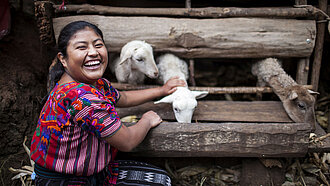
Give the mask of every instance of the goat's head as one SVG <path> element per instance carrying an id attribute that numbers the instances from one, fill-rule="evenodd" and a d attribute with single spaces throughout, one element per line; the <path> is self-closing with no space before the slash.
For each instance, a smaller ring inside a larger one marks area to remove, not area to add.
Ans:
<path id="1" fill-rule="evenodd" d="M 314 96 L 311 94 L 319 94 L 316 92 L 312 91 L 305 88 L 300 85 L 295 85 L 288 87 L 284 88 L 282 93 L 283 97 L 282 98 L 280 97 L 283 103 L 283 105 L 286 111 L 291 119 L 296 122 L 301 122 L 308 123 L 311 125 L 313 132 L 315 129 L 315 125 L 316 123 L 314 110 L 315 100 Z"/>
<path id="2" fill-rule="evenodd" d="M 155 104 L 162 103 L 172 103 L 172 107 L 176 120 L 180 123 L 191 123 L 191 121 L 194 111 L 197 106 L 197 102 L 196 99 L 202 98 L 206 96 L 208 93 L 207 91 L 191 91 L 188 89 L 184 87 L 177 87 L 177 90 L 173 93 L 172 94 L 165 97 L 160 100 L 155 102 Z"/>
<path id="3" fill-rule="evenodd" d="M 128 62 L 132 70 L 136 70 L 141 72 L 143 73 L 150 78 L 154 78 L 158 77 L 159 72 L 154 59 L 152 46 L 147 43 L 143 41 L 141 41 L 135 40 L 128 43 L 122 48 L 120 58 L 121 60 L 119 64 L 120 65 L 121 65 Z"/>

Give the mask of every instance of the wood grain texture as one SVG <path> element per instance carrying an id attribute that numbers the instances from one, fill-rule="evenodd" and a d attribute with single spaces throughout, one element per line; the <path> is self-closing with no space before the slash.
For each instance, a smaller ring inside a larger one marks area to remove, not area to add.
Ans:
<path id="1" fill-rule="evenodd" d="M 254 8 L 224 7 L 191 8 L 190 2 L 186 2 L 186 8 L 143 8 L 121 7 L 116 7 L 97 5 L 91 5 L 87 4 L 77 5 L 72 4 L 65 5 L 66 9 L 59 9 L 60 5 L 54 5 L 55 13 L 59 15 L 71 13 L 76 14 L 86 14 L 109 15 L 123 15 L 154 16 L 161 16 L 196 17 L 210 18 L 231 17 L 279 17 L 283 18 L 314 17 L 316 13 L 315 11 L 311 11 L 306 8 L 279 7 L 262 7 Z"/>
<path id="2" fill-rule="evenodd" d="M 143 142 L 130 153 L 135 156 L 176 157 L 296 157 L 303 156 L 307 153 L 308 147 L 308 137 L 310 129 L 309 125 L 305 123 L 229 123 L 203 123 L 193 124 L 171 123 L 165 122 L 151 130 Z"/>
<path id="3" fill-rule="evenodd" d="M 189 86 L 190 91 L 191 90 L 198 91 L 208 91 L 209 94 L 242 94 L 253 93 L 251 94 L 258 93 L 272 93 L 273 91 L 271 87 L 205 87 Z M 160 85 L 137 85 L 129 84 L 125 83 L 111 82 L 111 85 L 117 89 L 122 90 L 138 90 L 150 88 L 160 87 Z M 304 87 L 308 89 L 313 89 L 312 85 L 303 85 Z"/>
<path id="4" fill-rule="evenodd" d="M 255 101 L 251 102 L 247 101 L 198 101 L 198 105 L 194 113 L 193 117 L 192 122 L 214 122 L 221 121 L 250 122 L 284 122 L 288 123 L 293 121 L 288 117 L 283 107 L 281 102 L 275 101 Z M 165 120 L 175 121 L 174 115 L 171 104 L 153 104 L 153 102 L 149 102 L 138 106 L 127 108 L 116 108 L 117 111 L 120 117 L 131 115 L 136 115 L 139 119 L 142 115 L 142 114 L 150 110 L 154 110 L 156 112 Z"/>
<path id="5" fill-rule="evenodd" d="M 88 15 L 84 16 L 70 16 L 55 18 L 53 20 L 53 25 L 56 38 L 57 38 L 61 29 L 67 24 L 73 21 L 82 20 L 88 21 L 98 25 L 104 34 L 105 42 L 110 52 L 119 52 L 123 45 L 132 40 L 144 40 L 152 45 L 155 52 L 170 52 L 184 58 L 260 58 L 272 56 L 273 57 L 309 57 L 313 50 L 315 41 L 316 27 L 314 20 L 278 19 L 258 18 L 237 18 L 215 19 L 162 18 L 158 17 L 134 17 Z"/>

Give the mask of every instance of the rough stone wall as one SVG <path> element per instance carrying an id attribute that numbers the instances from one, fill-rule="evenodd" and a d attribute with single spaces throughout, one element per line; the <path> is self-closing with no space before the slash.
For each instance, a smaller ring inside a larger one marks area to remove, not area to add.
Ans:
<path id="1" fill-rule="evenodd" d="M 46 94 L 47 63 L 41 58 L 40 54 L 39 37 L 38 32 L 34 23 L 34 19 L 24 14 L 14 12 L 12 18 L 12 25 L 10 34 L 4 37 L 0 42 L 0 113 L 0 118 L 1 128 L 0 132 L 1 138 L 0 148 L 2 149 L 0 152 L 0 156 L 16 153 L 22 149 L 22 143 L 25 136 L 30 136 L 36 125 L 36 120 L 40 112 L 41 100 Z"/>

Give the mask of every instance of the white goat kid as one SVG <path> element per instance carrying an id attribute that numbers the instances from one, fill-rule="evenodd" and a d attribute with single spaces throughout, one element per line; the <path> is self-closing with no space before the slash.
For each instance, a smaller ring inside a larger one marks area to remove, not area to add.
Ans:
<path id="1" fill-rule="evenodd" d="M 144 41 L 136 40 L 133 41 L 129 42 L 123 46 L 121 50 L 120 57 L 115 60 L 111 69 L 115 74 L 117 79 L 119 83 L 139 84 L 143 84 L 145 79 L 145 75 L 151 78 L 157 78 L 158 74 L 158 69 L 155 63 L 152 46 Z"/>
<path id="2" fill-rule="evenodd" d="M 194 111 L 197 106 L 197 99 L 205 97 L 209 93 L 206 91 L 189 91 L 188 86 L 184 87 L 177 87 L 177 90 L 172 94 L 165 97 L 158 101 L 154 102 L 155 104 L 162 103 L 172 103 L 172 106 L 176 120 L 181 123 L 191 123 L 191 121 Z M 157 58 L 157 66 L 159 70 L 159 76 L 158 81 L 164 85 L 170 78 L 177 76 L 181 79 L 185 81 L 187 86 L 188 73 L 188 67 L 185 61 L 182 60 L 172 54 L 165 54 Z"/>

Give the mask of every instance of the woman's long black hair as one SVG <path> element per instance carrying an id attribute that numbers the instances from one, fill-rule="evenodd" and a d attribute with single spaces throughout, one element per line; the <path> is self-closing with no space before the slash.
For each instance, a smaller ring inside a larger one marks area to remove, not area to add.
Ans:
<path id="1" fill-rule="evenodd" d="M 104 42 L 102 31 L 95 25 L 91 23 L 84 21 L 74 21 L 76 22 L 72 22 L 67 25 L 62 29 L 58 38 L 57 50 L 62 54 L 65 59 L 67 56 L 67 47 L 70 40 L 73 35 L 79 31 L 84 29 L 87 27 L 93 29 L 102 39 Z M 48 91 L 48 95 L 55 86 L 57 82 L 58 82 L 65 71 L 63 66 L 59 59 L 56 56 L 56 58 L 49 70 Z"/>

